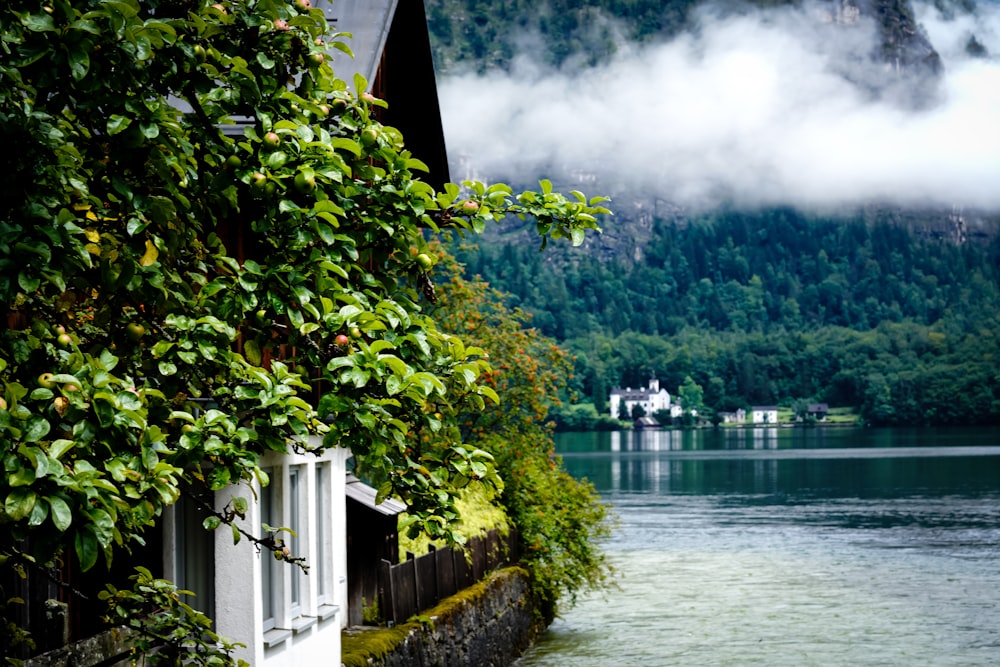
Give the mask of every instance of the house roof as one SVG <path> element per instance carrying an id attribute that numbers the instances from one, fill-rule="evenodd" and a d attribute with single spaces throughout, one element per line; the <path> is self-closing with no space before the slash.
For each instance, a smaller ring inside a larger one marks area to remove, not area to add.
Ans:
<path id="1" fill-rule="evenodd" d="M 354 55 L 353 59 L 345 53 L 332 50 L 333 68 L 338 77 L 347 82 L 349 87 L 353 86 L 353 80 L 356 73 L 363 75 L 370 86 L 374 82 L 399 0 L 368 0 L 364 1 L 338 0 L 317 0 L 313 5 L 323 10 L 328 22 L 338 32 L 346 32 L 352 34 L 348 43 Z"/>
<path id="2" fill-rule="evenodd" d="M 613 388 L 610 393 L 613 396 L 619 396 L 626 400 L 642 400 L 652 396 L 670 393 L 663 389 L 653 390 L 648 388 L 634 389 L 630 389 Z"/>
<path id="3" fill-rule="evenodd" d="M 420 177 L 439 190 L 450 177 L 424 0 L 323 0 L 316 6 L 322 6 L 328 19 L 338 32 L 349 32 L 352 36 L 348 42 L 354 54 L 353 59 L 338 51 L 332 53 L 334 73 L 352 88 L 355 72 L 364 75 L 371 91 L 389 104 L 383 113 L 382 122 L 401 131 L 408 150 L 427 165 L 429 172 Z"/>
<path id="4" fill-rule="evenodd" d="M 345 496 L 349 499 L 359 503 L 386 516 L 393 516 L 402 513 L 406 508 L 405 504 L 395 499 L 387 498 L 377 505 L 375 501 L 377 496 L 377 490 L 366 484 L 353 475 L 347 475 L 345 489 Z"/>
<path id="5" fill-rule="evenodd" d="M 770 405 L 772 406 L 752 406 L 751 410 L 756 411 L 775 411 L 778 409 L 777 406 Z"/>

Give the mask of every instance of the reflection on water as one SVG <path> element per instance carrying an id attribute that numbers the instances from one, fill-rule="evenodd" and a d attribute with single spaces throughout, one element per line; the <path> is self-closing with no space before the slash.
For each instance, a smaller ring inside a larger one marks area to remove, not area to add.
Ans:
<path id="1" fill-rule="evenodd" d="M 706 436 L 704 431 L 683 430 L 660 430 L 616 431 L 609 434 L 611 451 L 697 451 L 720 448 L 725 450 L 748 449 L 777 449 L 779 441 L 778 437 L 779 427 L 760 427 L 744 429 L 728 429 L 711 432 Z"/>
<path id="2" fill-rule="evenodd" d="M 713 665 L 822 666 L 943 665 L 987 667 L 1000 662 L 1000 431 L 985 429 L 939 430 L 767 429 L 718 432 L 659 432 L 562 435 L 557 444 L 569 472 L 591 480 L 616 511 L 621 525 L 606 546 L 620 587 L 605 596 L 588 596 L 558 620 L 517 667 L 694 666 Z"/>
<path id="3" fill-rule="evenodd" d="M 871 429 L 856 427 L 826 428 L 798 428 L 758 427 L 699 430 L 651 430 L 577 433 L 561 433 L 556 435 L 557 450 L 565 456 L 619 452 L 719 453 L 755 450 L 793 452 L 852 449 L 861 450 L 889 450 L 876 452 L 879 457 L 893 452 L 932 448 L 975 447 L 994 447 L 1000 445 L 996 429 L 985 428 L 949 429 Z"/>
<path id="4" fill-rule="evenodd" d="M 998 470 L 988 462 L 1000 456 L 1000 439 L 994 429 L 935 430 L 869 429 L 793 429 L 773 427 L 703 431 L 649 431 L 575 434 L 559 434 L 557 445 L 567 470 L 576 477 L 589 479 L 605 497 L 623 493 L 682 494 L 777 494 L 781 495 L 885 497 L 917 493 L 981 493 L 998 489 Z"/>

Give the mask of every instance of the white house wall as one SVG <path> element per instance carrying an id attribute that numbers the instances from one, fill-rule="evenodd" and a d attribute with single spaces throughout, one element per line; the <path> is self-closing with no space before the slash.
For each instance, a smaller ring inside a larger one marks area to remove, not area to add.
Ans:
<path id="1" fill-rule="evenodd" d="M 301 574 L 300 603 L 296 614 L 291 612 L 290 593 L 294 565 L 273 560 L 271 552 L 260 553 L 244 539 L 234 547 L 231 532 L 224 527 L 216 531 L 216 621 L 218 634 L 247 645 L 236 655 L 255 667 L 299 667 L 303 665 L 339 664 L 341 628 L 346 624 L 347 593 L 346 578 L 346 534 L 345 465 L 349 452 L 339 449 L 326 451 L 322 457 L 293 455 L 272 455 L 264 460 L 261 467 L 270 469 L 278 511 L 286 518 L 290 506 L 289 469 L 296 465 L 300 475 L 301 490 L 299 544 L 295 556 L 306 556 L 310 572 Z M 275 562 L 273 589 L 276 601 L 275 627 L 265 631 L 262 588 L 262 569 L 266 558 Z M 217 495 L 220 510 L 236 491 L 248 498 L 251 510 L 242 527 L 254 535 L 261 535 L 261 506 L 246 487 L 232 487 Z M 318 522 L 322 502 L 326 503 L 325 537 L 321 545 L 318 539 Z M 319 599 L 320 562 L 325 559 L 327 594 L 325 599 Z M 316 485 L 316 468 L 325 464 L 322 489 Z"/>
<path id="2" fill-rule="evenodd" d="M 223 527 L 215 532 L 215 614 L 216 630 L 220 635 L 247 645 L 236 655 L 254 665 L 258 664 L 257 630 L 260 624 L 261 604 L 258 593 L 260 586 L 260 571 L 256 549 L 244 539 L 234 546 L 231 531 Z M 237 523 L 252 534 L 258 534 L 254 527 L 259 525 L 259 510 L 247 486 L 229 488 L 217 494 L 217 501 L 223 508 L 231 496 L 240 495 L 248 499 L 251 510 L 247 520 Z"/>

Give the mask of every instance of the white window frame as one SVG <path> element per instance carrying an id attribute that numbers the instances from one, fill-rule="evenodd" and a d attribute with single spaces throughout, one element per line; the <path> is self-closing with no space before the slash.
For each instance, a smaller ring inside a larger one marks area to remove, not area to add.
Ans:
<path id="1" fill-rule="evenodd" d="M 333 573 L 334 568 L 332 535 L 333 531 L 332 520 L 332 464 L 328 461 L 317 461 L 312 474 L 314 503 L 310 505 L 313 509 L 313 524 L 312 557 L 315 565 L 310 576 L 315 576 L 315 592 L 317 608 L 335 603 L 334 596 Z"/>
<path id="2" fill-rule="evenodd" d="M 265 649 L 273 648 L 298 634 L 308 632 L 315 624 L 339 617 L 341 590 L 336 581 L 341 565 L 338 561 L 335 527 L 336 500 L 333 495 L 338 483 L 334 476 L 338 469 L 336 462 L 340 452 L 331 452 L 329 456 L 319 458 L 303 455 L 269 455 L 261 465 L 270 478 L 270 486 L 260 489 L 261 521 L 275 527 L 287 527 L 296 533 L 281 532 L 273 537 L 288 546 L 292 556 L 307 558 L 308 576 L 296 565 L 277 561 L 269 550 L 261 550 L 260 592 Z M 271 615 L 267 611 L 268 593 L 272 604 Z M 270 516 L 266 514 L 268 497 L 271 503 Z"/>
<path id="3" fill-rule="evenodd" d="M 282 607 L 283 589 L 281 573 L 271 551 L 262 549 L 260 553 L 261 565 L 261 588 L 263 628 L 265 632 L 278 627 L 278 619 L 282 617 Z M 281 489 L 282 485 L 280 466 L 263 469 L 270 479 L 269 485 L 260 489 L 260 512 L 261 536 L 265 535 L 263 527 L 265 523 L 274 527 L 281 525 L 281 521 L 275 521 L 276 517 L 282 517 Z"/>
<path id="4" fill-rule="evenodd" d="M 285 521 L 281 525 L 291 530 L 279 536 L 289 548 L 291 557 L 306 557 L 309 562 L 309 532 L 306 521 L 307 509 L 310 505 L 307 492 L 308 482 L 307 472 L 309 466 L 298 464 L 283 467 L 287 478 L 287 496 L 282 495 L 286 503 L 282 516 Z M 284 600 L 290 620 L 304 616 L 304 609 L 309 608 L 304 571 L 297 565 L 291 564 L 284 568 L 287 579 L 287 596 Z"/>

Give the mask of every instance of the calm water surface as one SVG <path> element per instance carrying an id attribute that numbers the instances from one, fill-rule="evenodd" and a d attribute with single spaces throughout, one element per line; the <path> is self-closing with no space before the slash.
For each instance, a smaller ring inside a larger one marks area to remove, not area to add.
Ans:
<path id="1" fill-rule="evenodd" d="M 1000 431 L 983 429 L 933 430 L 771 429 L 735 431 L 563 434 L 556 443 L 571 474 L 590 479 L 618 514 L 619 526 L 606 548 L 616 569 L 618 587 L 605 595 L 588 596 L 556 622 L 517 667 L 563 667 L 703 665 L 956 665 L 1000 665 Z"/>

